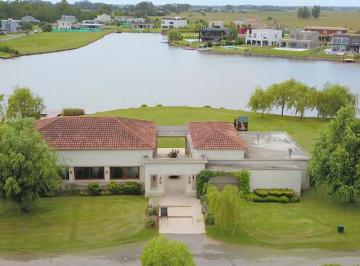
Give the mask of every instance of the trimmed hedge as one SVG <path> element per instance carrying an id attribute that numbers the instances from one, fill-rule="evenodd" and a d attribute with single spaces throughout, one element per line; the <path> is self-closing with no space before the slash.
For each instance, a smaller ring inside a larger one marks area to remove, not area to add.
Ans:
<path id="1" fill-rule="evenodd" d="M 116 195 L 116 194 L 125 195 L 138 195 L 142 194 L 142 186 L 140 183 L 132 181 L 130 181 L 123 183 L 118 183 L 113 181 L 108 185 L 108 189 L 110 193 Z"/>
<path id="2" fill-rule="evenodd" d="M 285 203 L 294 203 L 299 202 L 299 198 L 296 194 L 294 190 L 290 189 L 255 189 L 253 193 L 251 193 L 241 196 L 248 200 L 254 202 L 266 202 Z"/>

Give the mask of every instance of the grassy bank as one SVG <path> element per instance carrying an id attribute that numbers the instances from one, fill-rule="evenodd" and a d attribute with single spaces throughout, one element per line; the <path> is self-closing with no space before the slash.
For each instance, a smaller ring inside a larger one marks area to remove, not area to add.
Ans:
<path id="1" fill-rule="evenodd" d="M 291 135 L 308 151 L 310 151 L 314 140 L 320 130 L 327 124 L 327 120 L 312 118 L 308 118 L 300 119 L 299 117 L 274 115 L 266 114 L 263 118 L 260 114 L 252 112 L 247 112 L 240 110 L 236 110 L 209 108 L 185 107 L 145 107 L 141 108 L 120 109 L 94 114 L 97 115 L 108 115 L 125 117 L 151 120 L 163 125 L 180 125 L 185 124 L 190 121 L 202 121 L 213 120 L 233 122 L 234 118 L 240 115 L 247 115 L 249 118 L 249 129 L 253 131 L 286 131 Z M 169 139 L 168 141 L 160 142 L 160 147 L 181 147 L 184 143 L 178 139 Z"/>
<path id="2" fill-rule="evenodd" d="M 61 51 L 79 48 L 84 46 L 90 43 L 100 39 L 106 35 L 115 31 L 112 29 L 109 29 L 98 32 L 50 32 L 38 33 L 7 41 L 1 42 L 0 46 L 7 46 L 13 49 L 18 50 L 20 55 L 26 55 L 52 52 Z"/>
<path id="3" fill-rule="evenodd" d="M 29 214 L 22 214 L 15 210 L 6 212 L 8 207 L 1 202 L 0 205 L 0 252 L 41 252 L 39 253 L 85 250 L 113 246 L 140 241 L 146 240 L 154 236 L 157 232 L 144 229 L 145 211 L 147 200 L 141 196 L 112 196 L 90 197 L 72 196 L 74 197 L 65 197 L 43 198 L 39 207 Z"/>
<path id="4" fill-rule="evenodd" d="M 233 235 L 224 235 L 214 226 L 207 226 L 207 233 L 210 237 L 242 245 L 251 245 L 275 248 L 320 248 L 336 250 L 352 250 L 360 248 L 360 206 L 342 206 L 327 199 L 327 196 L 320 192 L 314 190 L 304 194 L 301 198 L 301 202 L 292 204 L 260 203 L 249 203 L 241 208 L 241 212 L 237 230 Z M 345 224 L 345 233 L 341 234 L 337 233 L 337 224 Z"/>

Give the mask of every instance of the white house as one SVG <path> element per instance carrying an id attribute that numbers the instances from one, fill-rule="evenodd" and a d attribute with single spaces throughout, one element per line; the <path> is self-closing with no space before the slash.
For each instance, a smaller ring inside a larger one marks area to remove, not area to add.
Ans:
<path id="1" fill-rule="evenodd" d="M 266 29 L 262 28 L 264 29 L 248 29 L 246 33 L 245 41 L 247 45 L 270 46 L 278 46 L 281 44 L 282 36 L 282 30 L 270 29 Z"/>
<path id="2" fill-rule="evenodd" d="M 175 17 L 173 18 L 166 18 L 162 19 L 161 29 L 165 29 L 180 28 L 188 26 L 187 25 L 187 20 L 180 17 Z"/>
<path id="3" fill-rule="evenodd" d="M 79 28 L 79 25 L 77 24 L 77 20 L 75 16 L 69 15 L 62 15 L 61 19 L 57 21 L 57 28 L 62 31 L 73 30 L 71 29 Z"/>
<path id="4" fill-rule="evenodd" d="M 7 32 L 7 33 L 18 32 L 20 29 L 21 28 L 18 20 L 14 20 L 11 18 L 9 18 L 9 19 L 1 21 L 1 30 Z"/>
<path id="5" fill-rule="evenodd" d="M 111 22 L 112 20 L 111 15 L 103 14 L 101 15 L 99 15 L 93 20 L 97 23 L 103 24 L 107 24 Z"/>
<path id="6" fill-rule="evenodd" d="M 120 182 L 131 180 L 141 182 L 144 186 L 146 196 L 163 196 L 169 193 L 180 193 L 184 195 L 196 195 L 196 175 L 204 169 L 219 170 L 230 172 L 245 169 L 250 171 L 250 183 L 251 189 L 260 188 L 291 188 L 300 194 L 302 189 L 309 189 L 308 156 L 285 132 L 250 132 L 238 133 L 230 122 L 191 122 L 186 126 L 158 126 L 150 121 L 139 120 L 115 117 L 57 117 L 36 121 L 36 127 L 50 146 L 56 150 L 63 165 L 68 166 L 64 178 L 64 182 L 84 185 L 95 181 L 105 185 L 111 181 Z M 170 158 L 157 147 L 157 139 L 166 137 L 182 137 L 185 141 L 185 146 L 179 158 Z"/>
<path id="7" fill-rule="evenodd" d="M 209 21 L 209 28 L 224 28 L 224 22 L 222 21 Z"/>

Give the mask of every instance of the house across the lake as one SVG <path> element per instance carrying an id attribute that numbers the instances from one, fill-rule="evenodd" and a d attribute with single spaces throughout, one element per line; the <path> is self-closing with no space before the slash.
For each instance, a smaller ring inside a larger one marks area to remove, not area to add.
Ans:
<path id="1" fill-rule="evenodd" d="M 282 30 L 265 28 L 261 29 L 247 29 L 245 40 L 245 41 L 247 45 L 266 46 L 278 46 L 281 44 L 282 34 Z"/>
<path id="2" fill-rule="evenodd" d="M 174 193 L 193 196 L 196 192 L 196 174 L 205 169 L 230 171 L 250 170 L 250 189 L 261 188 L 292 188 L 298 193 L 309 188 L 308 156 L 296 142 L 285 132 L 237 132 L 232 123 L 211 121 L 203 122 L 190 122 L 185 126 L 160 126 L 150 121 L 132 119 L 116 117 L 61 117 L 38 120 L 35 126 L 50 146 L 56 150 L 62 162 L 67 168 L 63 182 L 84 185 L 94 181 L 104 184 L 114 181 L 119 182 L 134 180 L 144 183 L 145 196 L 162 196 Z M 157 144 L 160 138 L 183 138 L 185 144 L 176 159 L 168 156 L 169 149 L 160 149 Z"/>

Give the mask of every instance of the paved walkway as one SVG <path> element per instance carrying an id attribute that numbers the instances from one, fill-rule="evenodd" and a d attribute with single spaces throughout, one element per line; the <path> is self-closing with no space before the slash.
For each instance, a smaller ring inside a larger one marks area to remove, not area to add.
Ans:
<path id="1" fill-rule="evenodd" d="M 165 234 L 205 234 L 205 227 L 204 220 L 202 212 L 202 207 L 200 202 L 197 198 L 193 197 L 187 197 L 180 195 L 175 196 L 168 196 L 157 199 L 158 202 L 161 207 L 168 207 L 168 218 L 160 218 L 159 225 L 159 232 Z"/>

